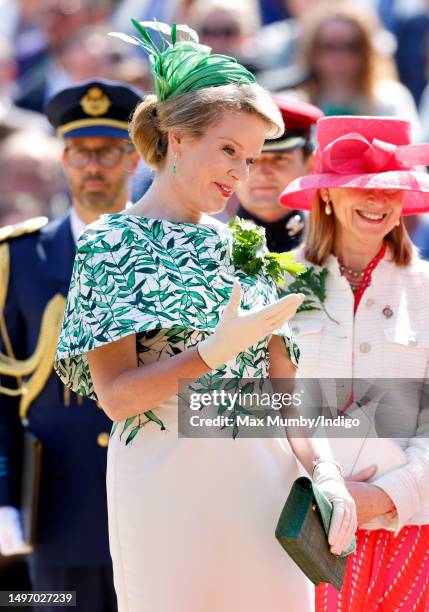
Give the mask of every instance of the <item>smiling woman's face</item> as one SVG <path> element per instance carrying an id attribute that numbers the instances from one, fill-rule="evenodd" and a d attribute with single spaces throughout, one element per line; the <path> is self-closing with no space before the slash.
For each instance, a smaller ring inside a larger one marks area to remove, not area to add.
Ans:
<path id="1" fill-rule="evenodd" d="M 207 129 L 202 137 L 181 136 L 174 143 L 173 151 L 177 154 L 174 188 L 180 199 L 185 202 L 189 211 L 210 214 L 221 212 L 239 183 L 248 179 L 250 165 L 259 153 L 264 142 L 266 127 L 264 120 L 258 116 L 245 112 L 225 112 L 217 123 Z"/>
<path id="2" fill-rule="evenodd" d="M 403 191 L 395 190 L 372 190 L 337 188 L 321 190 L 322 199 L 331 201 L 336 223 L 336 232 L 338 237 L 349 242 L 358 241 L 362 244 L 373 244 L 377 241 L 381 241 L 397 224 L 401 215 L 403 204 Z"/>

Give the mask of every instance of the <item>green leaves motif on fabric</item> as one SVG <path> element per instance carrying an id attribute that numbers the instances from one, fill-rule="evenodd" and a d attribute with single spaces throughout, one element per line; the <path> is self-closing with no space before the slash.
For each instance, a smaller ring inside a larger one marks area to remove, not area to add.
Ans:
<path id="1" fill-rule="evenodd" d="M 233 264 L 233 232 L 229 227 L 168 222 L 126 215 L 104 215 L 80 236 L 56 358 L 56 371 L 66 386 L 84 396 L 97 399 L 85 353 L 133 333 L 136 337 L 136 352 L 139 366 L 169 357 L 195 346 L 212 332 L 231 294 L 234 277 L 239 280 L 243 288 L 242 309 L 246 310 L 271 303 L 277 299 L 277 291 L 273 281 L 262 273 L 250 275 Z M 222 366 L 201 379 L 203 386 L 220 384 L 223 378 L 267 379 L 269 363 L 266 339 L 242 352 L 230 363 Z M 165 429 L 163 415 L 157 410 L 145 410 L 143 404 L 141 414 L 119 423 L 115 428 L 124 444 L 130 445 L 142 428 L 154 426 Z M 287 324 L 279 333 L 283 337 L 293 363 L 297 365 L 299 351 Z"/>

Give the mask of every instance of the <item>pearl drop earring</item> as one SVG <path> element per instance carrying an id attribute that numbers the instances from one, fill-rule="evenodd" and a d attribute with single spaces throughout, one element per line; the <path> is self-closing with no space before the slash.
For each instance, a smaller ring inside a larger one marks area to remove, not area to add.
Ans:
<path id="1" fill-rule="evenodd" d="M 330 215 L 332 214 L 332 209 L 331 205 L 329 201 L 326 201 L 325 206 L 325 214 L 329 216 Z"/>

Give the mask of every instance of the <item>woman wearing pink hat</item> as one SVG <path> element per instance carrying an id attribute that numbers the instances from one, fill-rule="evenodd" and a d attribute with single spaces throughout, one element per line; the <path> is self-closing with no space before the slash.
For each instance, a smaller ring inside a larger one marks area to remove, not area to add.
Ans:
<path id="1" fill-rule="evenodd" d="M 410 145 L 410 123 L 394 118 L 358 117 L 327 117 L 317 123 L 318 161 L 314 174 L 294 180 L 281 195 L 281 203 L 289 208 L 311 210 L 306 240 L 298 256 L 317 273 L 326 268 L 325 295 L 320 310 L 302 311 L 295 316 L 293 329 L 301 347 L 300 376 L 350 380 L 336 408 L 368 419 L 376 431 L 380 419 L 372 411 L 377 403 L 357 403 L 365 379 L 407 379 L 400 389 L 407 387 L 402 402 L 383 402 L 388 413 L 383 436 L 331 441 L 334 454 L 350 477 L 348 487 L 356 502 L 358 513 L 357 552 L 350 557 L 342 593 L 322 584 L 316 591 L 316 609 L 320 611 L 408 611 L 427 612 L 429 605 L 429 404 L 423 385 L 429 374 L 429 264 L 420 260 L 405 230 L 401 215 L 429 211 L 429 175 L 414 170 L 415 165 L 429 165 L 429 145 Z M 382 406 L 380 395 L 377 410 Z"/>

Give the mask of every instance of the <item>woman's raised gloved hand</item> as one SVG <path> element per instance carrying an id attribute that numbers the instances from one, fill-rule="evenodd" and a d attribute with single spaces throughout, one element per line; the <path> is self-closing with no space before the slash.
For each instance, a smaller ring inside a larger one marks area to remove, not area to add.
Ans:
<path id="1" fill-rule="evenodd" d="M 201 358 L 211 369 L 215 369 L 233 358 L 239 353 L 247 349 L 280 328 L 293 317 L 297 309 L 306 297 L 302 294 L 291 294 L 274 303 L 257 310 L 248 311 L 244 314 L 239 314 L 241 295 L 241 287 L 238 281 L 234 281 L 234 287 L 229 301 L 212 335 L 199 343 L 197 348 Z"/>

